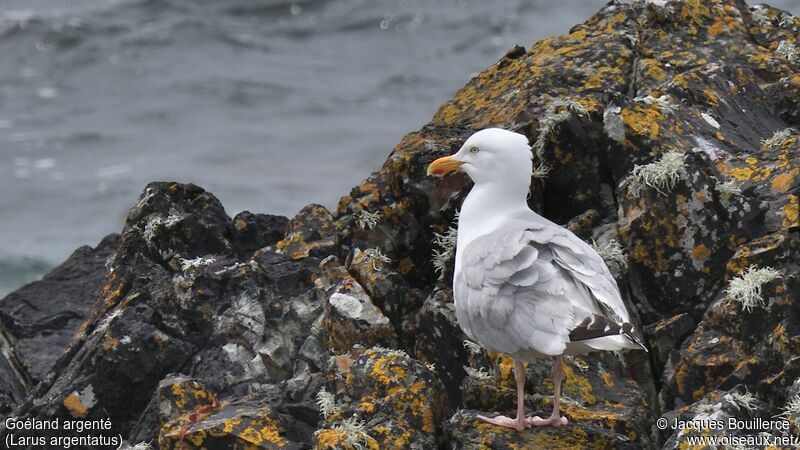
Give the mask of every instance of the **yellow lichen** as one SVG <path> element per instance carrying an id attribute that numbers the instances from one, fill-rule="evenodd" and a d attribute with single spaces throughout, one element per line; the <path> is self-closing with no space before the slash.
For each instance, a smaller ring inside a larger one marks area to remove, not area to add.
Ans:
<path id="1" fill-rule="evenodd" d="M 782 222 L 782 228 L 787 229 L 793 228 L 800 227 L 799 215 L 798 210 L 798 197 L 795 195 L 790 195 L 787 202 L 783 208 L 783 212 L 784 216 Z"/>

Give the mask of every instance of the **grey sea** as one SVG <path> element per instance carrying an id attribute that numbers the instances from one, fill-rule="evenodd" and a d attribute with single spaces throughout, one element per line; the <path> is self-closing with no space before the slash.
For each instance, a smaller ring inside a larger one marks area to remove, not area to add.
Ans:
<path id="1" fill-rule="evenodd" d="M 219 196 L 231 216 L 243 210 L 291 215 L 309 202 L 330 206 L 380 164 L 404 134 L 426 124 L 439 105 L 477 73 L 491 64 L 516 43 L 528 47 L 539 38 L 564 33 L 605 4 L 597 0 L 293 0 L 3 0 L 0 10 L 0 296 L 43 274 L 81 244 L 96 244 L 104 234 L 121 230 L 126 212 L 149 180 L 194 182 Z M 799 0 L 780 0 L 771 4 L 800 15 Z"/>

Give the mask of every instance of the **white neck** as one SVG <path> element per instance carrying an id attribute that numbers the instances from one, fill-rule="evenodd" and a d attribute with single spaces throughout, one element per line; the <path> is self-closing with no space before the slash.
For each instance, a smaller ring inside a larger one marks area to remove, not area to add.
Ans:
<path id="1" fill-rule="evenodd" d="M 470 191 L 461 208 L 459 215 L 456 253 L 455 272 L 459 272 L 460 262 L 460 252 L 475 239 L 497 229 L 505 221 L 510 218 L 524 216 L 532 213 L 527 204 L 528 186 L 524 186 L 524 190 L 520 189 L 509 189 L 509 186 L 490 183 L 476 184 Z"/>

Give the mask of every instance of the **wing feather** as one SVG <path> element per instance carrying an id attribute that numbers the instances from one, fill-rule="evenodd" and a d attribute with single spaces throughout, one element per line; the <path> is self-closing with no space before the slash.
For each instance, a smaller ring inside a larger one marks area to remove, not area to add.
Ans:
<path id="1" fill-rule="evenodd" d="M 607 332 L 623 330 L 622 324 L 628 320 L 628 314 L 620 297 L 616 283 L 602 260 L 592 248 L 571 233 L 554 225 L 550 226 L 520 221 L 512 221 L 507 225 L 474 240 L 461 253 L 461 268 L 454 278 L 454 290 L 458 322 L 470 337 L 491 350 L 512 354 L 531 350 L 540 354 L 555 355 L 563 353 L 573 337 L 600 336 L 604 330 L 584 329 L 588 323 L 594 325 L 598 317 L 604 317 L 603 328 Z M 631 329 L 628 323 L 624 328 L 627 334 Z"/>

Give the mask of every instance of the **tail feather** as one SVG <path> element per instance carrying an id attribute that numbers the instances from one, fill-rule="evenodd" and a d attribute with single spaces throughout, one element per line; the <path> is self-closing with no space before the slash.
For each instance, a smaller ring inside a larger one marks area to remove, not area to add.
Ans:
<path id="1" fill-rule="evenodd" d="M 626 338 L 646 352 L 649 351 L 644 344 L 634 333 L 634 328 L 632 324 L 628 322 L 618 323 L 604 316 L 597 314 L 592 314 L 585 319 L 574 328 L 570 333 L 570 341 L 575 342 L 598 338 L 607 336 L 620 335 Z"/>

